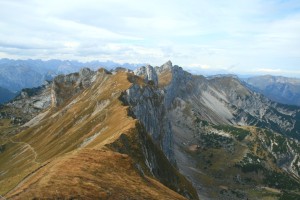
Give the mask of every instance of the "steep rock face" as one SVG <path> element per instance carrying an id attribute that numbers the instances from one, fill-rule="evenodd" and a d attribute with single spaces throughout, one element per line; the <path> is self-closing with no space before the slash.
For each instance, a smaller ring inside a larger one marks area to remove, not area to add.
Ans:
<path id="1" fill-rule="evenodd" d="M 170 107 L 172 102 L 176 97 L 180 96 L 184 96 L 188 95 L 191 88 L 189 88 L 189 83 L 192 79 L 192 75 L 189 73 L 185 71 L 180 67 L 176 65 L 174 67 L 171 62 L 170 60 L 159 68 L 155 68 L 157 73 L 160 78 L 160 82 L 164 83 L 160 85 L 165 85 L 164 89 L 165 97 L 165 105 L 168 109 Z M 167 79 L 169 78 L 170 80 Z"/>
<path id="2" fill-rule="evenodd" d="M 127 103 L 131 108 L 136 118 L 141 121 L 145 128 L 151 135 L 154 141 L 160 146 L 167 157 L 174 165 L 175 163 L 173 148 L 173 141 L 171 129 L 169 120 L 167 119 L 165 106 L 164 105 L 164 97 L 160 90 L 155 86 L 146 87 L 145 85 L 133 84 L 126 92 L 124 98 Z"/>
<path id="3" fill-rule="evenodd" d="M 56 107 L 61 105 L 66 101 L 84 89 L 90 86 L 91 84 L 95 79 L 94 79 L 96 72 L 92 71 L 91 70 L 87 68 L 82 68 L 79 73 L 74 73 L 67 75 L 60 75 L 56 77 L 53 81 L 52 87 L 51 90 L 52 106 Z"/>
<path id="4" fill-rule="evenodd" d="M 126 95 L 124 97 L 127 103 L 131 108 L 136 118 L 140 120 L 155 142 L 160 145 L 164 153 L 171 162 L 176 165 L 173 149 L 173 135 L 171 126 L 171 122 L 168 116 L 168 110 L 172 102 L 176 96 L 186 94 L 186 89 L 181 89 L 180 85 L 191 79 L 191 75 L 180 68 L 180 67 L 172 65 L 171 61 L 169 61 L 160 67 L 156 67 L 154 71 L 152 66 L 142 67 L 134 71 L 135 74 L 143 77 L 147 84 L 150 79 L 155 83 L 150 87 L 145 87 L 144 84 L 135 84 L 126 91 Z M 160 82 L 164 82 L 164 84 L 160 84 Z M 165 89 L 162 85 L 166 85 Z M 161 78 L 159 81 L 157 77 Z"/>

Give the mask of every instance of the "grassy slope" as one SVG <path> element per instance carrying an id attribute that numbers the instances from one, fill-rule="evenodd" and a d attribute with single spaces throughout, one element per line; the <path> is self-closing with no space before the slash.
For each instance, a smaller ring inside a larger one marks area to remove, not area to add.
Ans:
<path id="1" fill-rule="evenodd" d="M 46 198 L 69 199 L 75 198 L 94 199 L 135 199 L 139 197 L 146 199 L 185 199 L 175 192 L 167 188 L 157 181 L 147 176 L 144 177 L 140 176 L 139 172 L 135 167 L 134 163 L 128 155 L 117 153 L 109 150 L 85 148 L 84 149 L 66 154 L 56 159 L 40 170 L 30 179 L 15 191 L 6 196 L 13 199 L 29 199 L 33 197 L 40 198 Z"/>
<path id="2" fill-rule="evenodd" d="M 150 176 L 142 176 L 130 157 L 112 151 L 105 146 L 117 140 L 122 133 L 126 133 L 135 128 L 136 121 L 127 115 L 127 107 L 123 106 L 118 99 L 122 91 L 126 90 L 132 84 L 128 80 L 128 74 L 121 72 L 114 75 L 109 75 L 99 72 L 96 82 L 89 88 L 69 101 L 68 105 L 48 110 L 45 117 L 27 129 L 13 137 L 6 137 L 1 142 L 6 148 L 0 155 L 0 194 L 6 194 L 6 197 L 18 199 L 26 199 L 30 197 L 47 198 L 72 198 L 84 197 L 92 199 L 99 197 L 106 199 L 125 199 L 125 197 L 138 198 L 142 196 L 146 199 L 184 199 L 184 198 L 161 184 Z"/>

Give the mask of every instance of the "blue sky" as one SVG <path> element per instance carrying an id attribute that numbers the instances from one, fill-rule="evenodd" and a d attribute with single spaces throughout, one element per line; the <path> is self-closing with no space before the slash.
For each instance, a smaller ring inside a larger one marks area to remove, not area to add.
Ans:
<path id="1" fill-rule="evenodd" d="M 149 63 L 153 65 L 160 65 L 170 59 L 173 63 L 197 71 L 206 71 L 214 73 L 223 72 L 245 74 L 270 74 L 300 77 L 300 0 L 210 0 L 153 0 L 149 1 L 131 0 L 53 0 L 49 1 L 27 0 L 22 1 L 14 0 L 0 0 L 0 58 L 37 59 L 74 59 L 82 61 L 97 60 L 112 60 L 117 62 L 144 63 Z"/>

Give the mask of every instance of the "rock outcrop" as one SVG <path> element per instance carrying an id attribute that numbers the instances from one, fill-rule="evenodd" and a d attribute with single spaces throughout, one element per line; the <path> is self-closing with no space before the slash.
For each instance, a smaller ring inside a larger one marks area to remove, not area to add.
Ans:
<path id="1" fill-rule="evenodd" d="M 154 68 L 150 65 L 146 65 L 146 66 L 141 67 L 135 70 L 134 69 L 134 73 L 135 75 L 143 77 L 146 82 L 152 81 L 153 86 L 158 84 L 158 77 Z"/>
<path id="2" fill-rule="evenodd" d="M 11 101 L 4 105 L 2 107 L 0 114 L 0 118 L 12 119 L 11 120 L 11 122 L 16 125 L 21 125 L 28 121 L 34 117 L 39 113 L 50 106 L 51 104 L 51 82 L 46 82 L 44 85 L 36 88 L 28 89 L 23 89 L 17 97 Z"/>
<path id="3" fill-rule="evenodd" d="M 91 85 L 91 84 L 95 79 L 96 72 L 92 71 L 88 68 L 84 68 L 79 71 L 79 73 L 74 73 L 67 75 L 60 75 L 55 78 L 54 78 L 51 90 L 51 94 L 52 104 L 53 107 L 57 107 L 63 104 L 63 103 Z"/>

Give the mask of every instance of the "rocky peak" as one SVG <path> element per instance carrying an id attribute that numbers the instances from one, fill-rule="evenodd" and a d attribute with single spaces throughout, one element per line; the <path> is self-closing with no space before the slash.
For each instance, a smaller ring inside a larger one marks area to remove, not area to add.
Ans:
<path id="1" fill-rule="evenodd" d="M 168 61 L 161 66 L 163 68 L 172 68 L 173 65 L 171 61 L 170 60 Z"/>
<path id="2" fill-rule="evenodd" d="M 91 70 L 88 68 L 82 68 L 79 72 L 79 83 L 80 81 L 83 87 L 84 88 L 85 88 L 89 87 L 94 80 L 95 80 L 95 76 L 96 72 Z"/>
<path id="3" fill-rule="evenodd" d="M 143 76 L 145 81 L 153 81 L 153 82 L 156 86 L 158 83 L 158 77 L 156 72 L 152 66 L 151 65 L 148 65 L 141 67 L 135 70 L 134 69 L 134 74 L 138 76 Z"/>
<path id="4" fill-rule="evenodd" d="M 192 75 L 189 73 L 185 71 L 180 67 L 177 65 L 173 66 L 171 61 L 168 61 L 160 67 L 156 67 L 155 69 L 158 75 L 158 83 L 159 87 L 163 88 L 165 95 L 165 104 L 167 108 L 170 107 L 170 106 L 172 102 L 179 93 L 185 93 L 187 92 L 187 88 L 186 86 L 191 79 L 192 79 Z"/>
<path id="5" fill-rule="evenodd" d="M 159 67 L 156 67 L 155 69 L 158 75 L 159 74 L 163 73 L 167 71 L 172 71 L 173 65 L 171 61 L 170 60 L 168 61 Z"/>
<path id="6" fill-rule="evenodd" d="M 184 79 L 186 75 L 190 75 L 189 73 L 185 71 L 180 67 L 177 65 L 173 65 L 171 61 L 169 61 L 159 67 L 156 67 L 155 70 L 158 75 L 162 74 L 171 73 L 172 77 L 172 79 Z"/>

